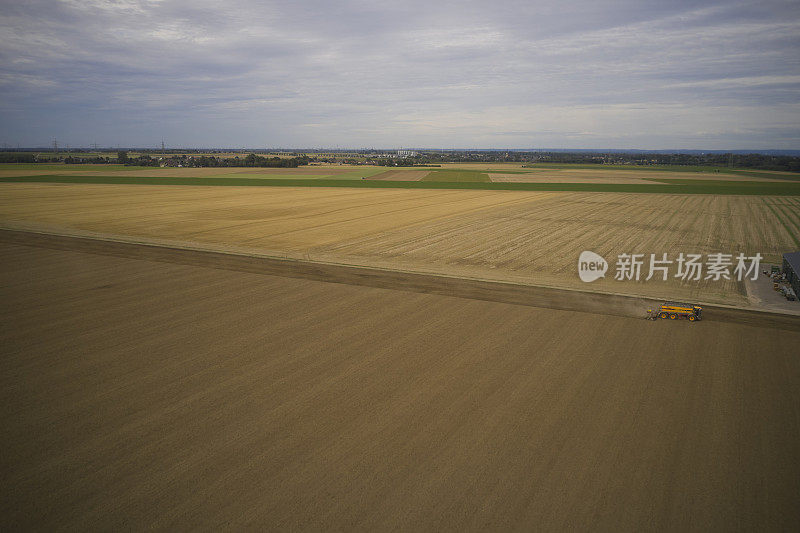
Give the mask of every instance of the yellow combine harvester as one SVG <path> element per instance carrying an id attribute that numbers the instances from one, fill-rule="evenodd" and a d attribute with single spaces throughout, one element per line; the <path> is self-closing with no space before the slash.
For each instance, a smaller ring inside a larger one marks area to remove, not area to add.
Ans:
<path id="1" fill-rule="evenodd" d="M 675 320 L 678 319 L 687 319 L 691 321 L 701 320 L 702 307 L 697 305 L 673 302 L 666 302 L 654 313 L 652 309 L 648 310 L 648 319 L 655 320 L 659 318 Z"/>

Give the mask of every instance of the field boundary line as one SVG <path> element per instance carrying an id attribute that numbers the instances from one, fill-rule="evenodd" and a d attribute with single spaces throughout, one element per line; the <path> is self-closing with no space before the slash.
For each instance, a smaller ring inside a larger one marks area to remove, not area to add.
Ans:
<path id="1" fill-rule="evenodd" d="M 293 258 L 239 253 L 125 240 L 8 229 L 0 227 L 0 242 L 19 245 L 39 247 L 127 258 L 313 280 L 318 281 L 433 294 L 543 308 L 630 317 L 643 317 L 646 309 L 659 305 L 665 300 L 629 295 L 594 292 L 527 284 L 362 266 L 322 262 Z M 704 304 L 707 321 L 731 322 L 762 327 L 800 331 L 800 315 L 729 306 Z"/>
<path id="2" fill-rule="evenodd" d="M 64 175 L 0 176 L 0 183 L 49 183 L 168 186 L 226 186 L 299 187 L 334 187 L 388 189 L 392 188 L 413 189 L 453 189 L 507 191 L 543 191 L 615 193 L 738 195 L 749 196 L 800 196 L 800 181 L 763 182 L 672 179 L 665 181 L 653 178 L 644 178 L 653 184 L 563 183 L 483 182 L 398 181 L 358 179 L 301 179 L 283 178 L 279 179 L 235 177 L 218 178 L 212 177 L 153 177 Z"/>

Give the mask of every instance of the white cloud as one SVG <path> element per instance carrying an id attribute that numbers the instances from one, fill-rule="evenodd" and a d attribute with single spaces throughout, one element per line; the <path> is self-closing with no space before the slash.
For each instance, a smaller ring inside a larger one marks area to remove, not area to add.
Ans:
<path id="1" fill-rule="evenodd" d="M 37 143 L 59 131 L 86 131 L 87 140 L 125 130 L 121 145 L 145 142 L 151 128 L 169 128 L 187 144 L 249 144 L 252 137 L 273 144 L 389 145 L 474 146 L 480 145 L 578 147 L 583 143 L 609 147 L 629 139 L 640 147 L 685 146 L 685 142 L 717 143 L 721 149 L 754 146 L 795 147 L 800 121 L 796 104 L 800 99 L 800 13 L 796 4 L 768 1 L 753 9 L 750 4 L 638 1 L 531 2 L 511 0 L 490 5 L 480 2 L 297 2 L 125 1 L 33 1 L 9 6 L 0 22 L 0 88 L 3 92 L 0 141 Z M 135 114 L 137 127 L 119 127 Z M 187 116 L 185 123 L 169 124 L 166 119 Z M 71 121 L 82 116 L 80 129 Z"/>
<path id="2" fill-rule="evenodd" d="M 800 84 L 800 75 L 778 75 L 776 76 L 754 76 L 731 78 L 726 78 L 703 80 L 669 84 L 667 88 L 687 88 L 694 87 L 717 88 L 754 87 L 769 85 L 796 84 Z"/>

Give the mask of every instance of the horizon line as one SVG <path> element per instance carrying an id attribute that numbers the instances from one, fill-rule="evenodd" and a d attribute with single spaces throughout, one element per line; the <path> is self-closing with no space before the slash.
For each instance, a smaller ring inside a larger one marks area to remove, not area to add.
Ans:
<path id="1" fill-rule="evenodd" d="M 271 152 L 358 152 L 375 151 L 382 152 L 405 151 L 430 152 L 466 152 L 471 151 L 494 152 L 566 152 L 613 153 L 673 153 L 688 152 L 711 153 L 800 152 L 800 148 L 750 148 L 734 149 L 716 148 L 712 149 L 690 148 L 548 148 L 499 148 L 495 147 L 471 148 L 391 147 L 238 147 L 212 146 L 135 146 L 109 146 L 105 147 L 83 146 L 72 146 L 67 145 L 56 150 L 51 146 L 34 146 L 20 147 L 3 146 L 0 151 L 38 151 L 55 153 L 79 150 L 90 152 L 119 151 L 124 150 L 130 151 L 143 150 L 151 151 L 170 150 L 188 150 L 199 151 L 204 150 L 242 152 L 252 151 Z"/>

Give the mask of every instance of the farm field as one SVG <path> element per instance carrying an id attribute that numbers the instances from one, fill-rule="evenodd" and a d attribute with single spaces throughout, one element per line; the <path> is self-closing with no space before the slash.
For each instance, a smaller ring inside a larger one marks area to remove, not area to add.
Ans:
<path id="1" fill-rule="evenodd" d="M 430 170 L 389 170 L 371 176 L 366 179 L 377 180 L 400 181 L 417 181 L 424 178 L 430 173 Z"/>
<path id="2" fill-rule="evenodd" d="M 478 170 L 454 166 L 397 168 L 357 165 L 312 165 L 296 168 L 249 168 L 245 167 L 189 168 L 150 168 L 113 165 L 83 165 L 26 165 L 0 164 L 0 182 L 114 184 L 185 185 L 300 187 L 334 187 L 489 190 L 544 191 L 566 191 L 735 195 L 800 196 L 800 174 L 720 169 L 711 170 L 700 167 L 694 170 L 680 167 L 667 171 L 658 168 L 603 165 L 599 168 L 583 168 L 578 165 L 545 166 L 533 168 L 496 164 L 494 169 Z"/>
<path id="3" fill-rule="evenodd" d="M 715 169 L 711 170 L 695 170 L 676 167 L 669 169 L 604 165 L 585 168 L 578 165 L 544 165 L 524 168 L 519 164 L 490 164 L 450 163 L 435 167 L 394 168 L 359 165 L 312 165 L 295 168 L 232 167 L 202 168 L 174 168 L 133 167 L 118 165 L 4 164 L 0 164 L 0 177 L 61 175 L 68 176 L 98 176 L 111 175 L 117 177 L 262 177 L 289 176 L 362 180 L 362 178 L 395 181 L 475 182 L 521 183 L 582 183 L 637 184 L 668 183 L 672 180 L 701 180 L 773 183 L 800 181 L 800 174 L 784 172 Z"/>
<path id="4" fill-rule="evenodd" d="M 601 169 L 568 169 L 527 169 L 529 172 L 508 174 L 490 172 L 489 175 L 492 181 L 499 182 L 587 183 L 634 183 L 653 184 L 657 180 L 686 179 L 697 180 L 737 181 L 774 182 L 782 182 L 780 178 L 757 177 L 728 173 L 648 171 Z"/>
<path id="5" fill-rule="evenodd" d="M 490 182 L 491 180 L 487 173 L 470 170 L 435 170 L 430 172 L 422 181 L 443 182 Z"/>
<path id="6" fill-rule="evenodd" d="M 317 187 L 395 189 L 468 190 L 516 191 L 568 191 L 700 195 L 792 196 L 800 196 L 800 182 L 780 181 L 773 182 L 678 179 L 661 180 L 639 183 L 631 181 L 608 183 L 601 180 L 585 180 L 581 183 L 571 182 L 498 182 L 472 180 L 433 181 L 410 179 L 367 179 L 373 175 L 360 172 L 356 175 L 348 173 L 332 176 L 286 175 L 215 175 L 199 177 L 158 176 L 76 175 L 45 175 L 0 177 L 0 183 L 51 183 L 74 184 L 216 186 L 283 187 Z"/>
<path id="7" fill-rule="evenodd" d="M 762 253 L 765 261 L 776 262 L 782 253 L 800 248 L 800 198 L 790 197 L 444 190 L 216 187 L 28 184 L 5 183 L 0 186 L 0 226 L 58 232 L 98 234 L 119 238 L 286 257 L 569 288 L 736 305 L 748 305 L 744 284 L 733 280 L 682 282 L 678 280 L 614 281 L 615 256 L 622 253 L 667 254 L 674 258 L 678 253 Z M 577 278 L 577 257 L 584 249 L 599 253 L 612 264 L 606 278 L 585 285 Z"/>
<path id="8" fill-rule="evenodd" d="M 490 182 L 501 183 L 591 183 L 614 184 L 622 184 L 655 185 L 657 182 L 649 180 L 645 177 L 617 176 L 593 173 L 588 174 L 577 174 L 566 171 L 546 172 L 548 171 L 540 171 L 521 174 L 511 174 L 489 173 Z"/>
<path id="9" fill-rule="evenodd" d="M 94 165 L 82 165 L 83 168 L 74 168 L 80 165 L 71 165 L 66 169 L 53 168 L 55 165 L 40 165 L 46 168 L 10 169 L 0 165 L 0 177 L 19 176 L 52 175 L 72 175 L 101 176 L 106 175 L 109 171 L 118 177 L 166 177 L 170 176 L 193 177 L 222 176 L 226 175 L 235 176 L 257 176 L 290 175 L 327 177 L 354 172 L 354 168 L 320 168 L 316 167 L 282 168 L 213 167 L 199 168 L 163 168 L 112 166 L 121 168 L 96 169 Z M 369 167 L 364 169 L 369 172 Z M 107 165 L 96 165 L 104 167 Z"/>
<path id="10" fill-rule="evenodd" d="M 4 530 L 98 529 L 308 529 L 407 530 L 566 529 L 643 530 L 655 524 L 669 530 L 786 530 L 798 522 L 800 416 L 800 359 L 794 356 L 800 333 L 718 322 L 658 322 L 288 278 L 0 243 L 2 364 L 3 497 L 0 501 L 0 524 Z"/>

